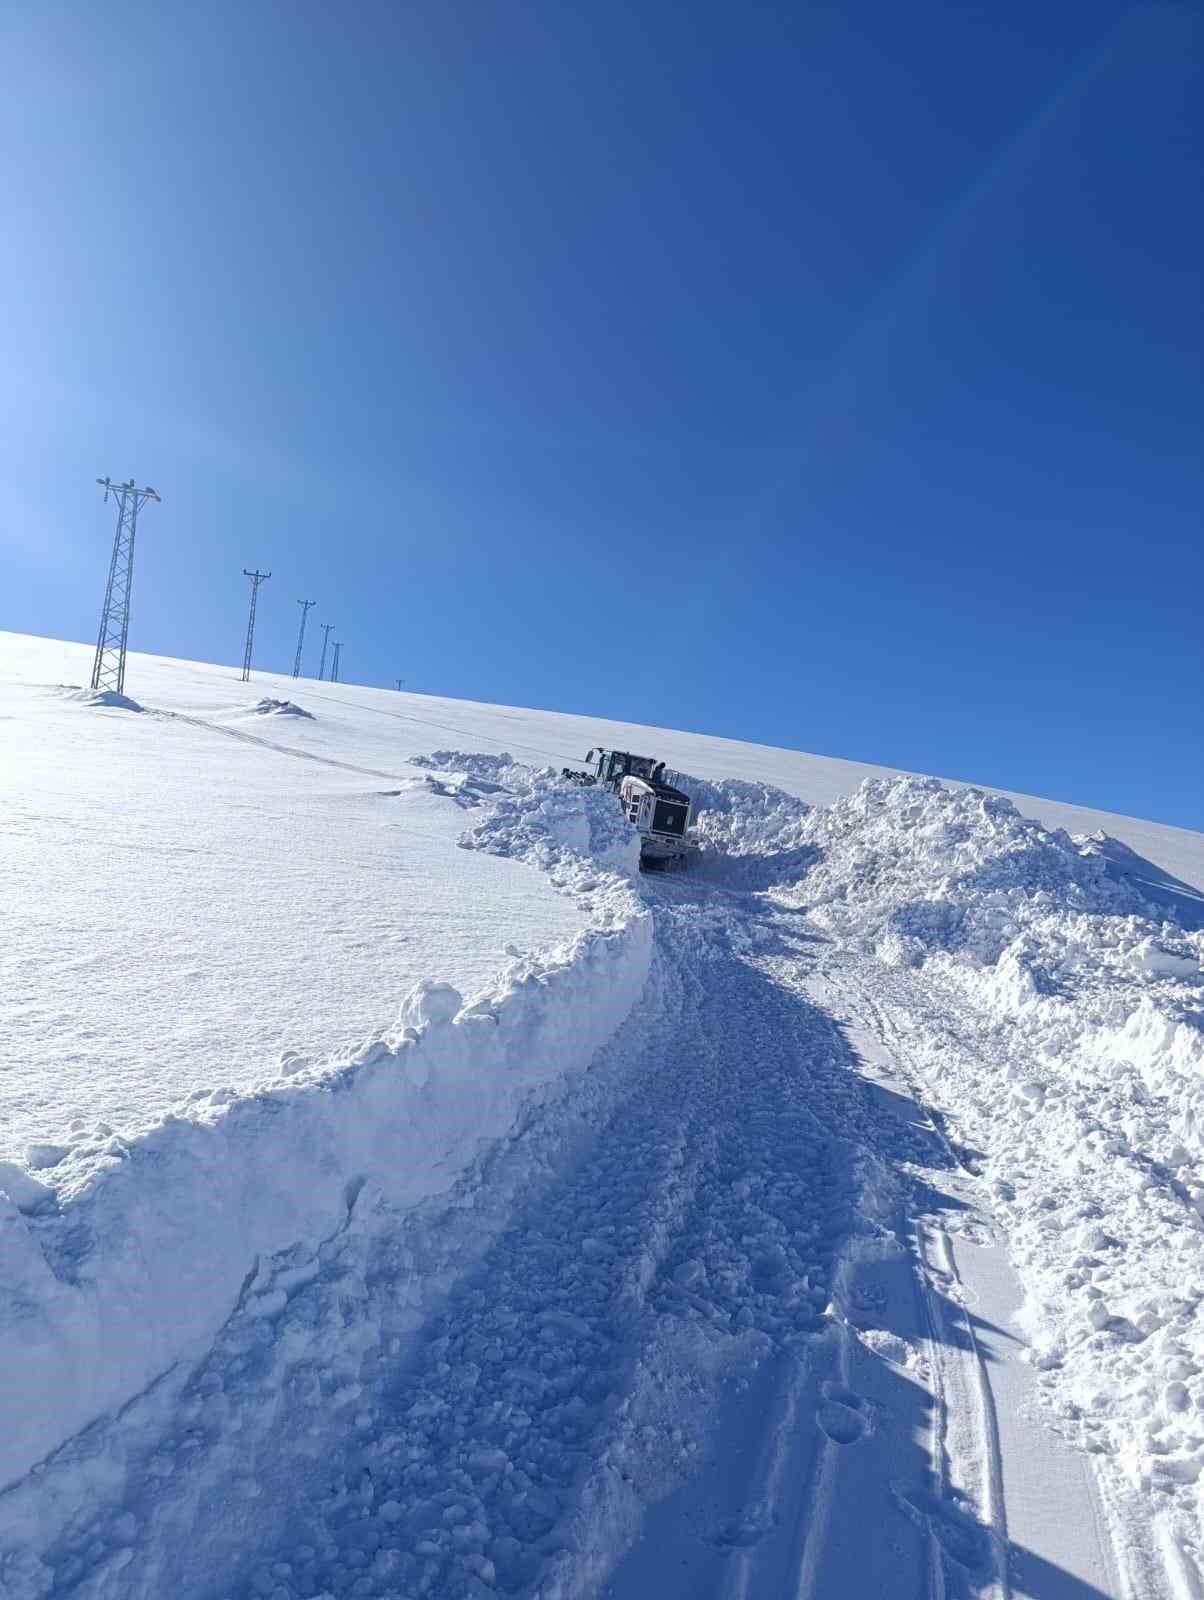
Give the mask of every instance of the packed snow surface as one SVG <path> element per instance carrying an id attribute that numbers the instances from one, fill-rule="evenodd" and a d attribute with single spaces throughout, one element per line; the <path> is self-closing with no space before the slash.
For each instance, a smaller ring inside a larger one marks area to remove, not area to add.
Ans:
<path id="1" fill-rule="evenodd" d="M 91 699 L 83 648 L 9 638 L 0 671 L 11 799 L 1 840 L 14 896 L 0 1086 L 27 1118 L 0 1178 L 0 1593 L 15 1599 L 185 1596 L 736 1596 L 1184 1600 L 1204 1594 L 1204 1194 L 1202 838 L 1180 831 L 719 740 L 278 678 L 131 657 L 132 707 Z M 638 847 L 610 796 L 558 779 L 596 741 L 663 756 L 696 802 L 698 849 L 687 874 L 638 875 Z"/>

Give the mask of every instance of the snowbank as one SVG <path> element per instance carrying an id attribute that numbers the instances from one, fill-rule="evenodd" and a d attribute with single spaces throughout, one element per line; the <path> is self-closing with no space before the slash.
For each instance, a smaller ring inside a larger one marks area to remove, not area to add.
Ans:
<path id="1" fill-rule="evenodd" d="M 667 781 L 689 794 L 692 804 L 692 832 L 704 856 L 723 857 L 733 860 L 750 857 L 772 857 L 795 851 L 808 843 L 803 825 L 811 809 L 806 803 L 770 784 L 733 779 L 708 781 L 687 773 L 674 771 L 666 774 Z"/>
<path id="2" fill-rule="evenodd" d="M 793 892 L 844 950 L 895 969 L 865 966 L 865 995 L 895 1046 L 928 1080 L 959 1139 L 975 1148 L 1027 1292 L 1026 1321 L 1043 1387 L 1065 1429 L 1090 1450 L 1114 1459 L 1132 1483 L 1184 1504 L 1191 1527 L 1199 1527 L 1204 1460 L 1199 1421 L 1204 1408 L 1204 1172 L 1204 935 L 1161 919 L 1132 883 L 1113 879 L 1101 843 L 1045 829 L 996 796 L 948 789 L 931 779 L 868 782 L 857 794 L 809 817 L 805 830 L 820 858 Z"/>
<path id="3" fill-rule="evenodd" d="M 817 923 L 892 966 L 926 966 L 955 984 L 991 1017 L 1023 1032 L 1027 1044 L 1040 1058 L 1134 1069 L 1146 1092 L 1167 1098 L 1169 1131 L 1199 1148 L 1204 1121 L 1204 935 L 1160 919 L 1131 883 L 1112 878 L 1107 857 L 1094 840 L 1078 839 L 1020 816 L 1011 801 L 975 790 L 952 790 L 929 778 L 868 781 L 855 795 L 809 817 L 802 830 L 821 855 L 798 889 Z"/>
<path id="4" fill-rule="evenodd" d="M 596 870 L 628 879 L 639 871 L 640 841 L 609 791 L 565 782 L 556 769 L 531 767 L 515 762 L 511 754 L 482 755 L 440 750 L 411 764 L 440 771 L 446 792 L 490 795 L 492 803 L 487 814 L 464 834 L 460 843 L 466 848 L 524 860 L 549 873 L 554 884 L 569 891 L 588 893 L 597 886 Z"/>
<path id="5" fill-rule="evenodd" d="M 1111 883 L 1105 858 L 1090 846 L 1021 816 L 1009 800 L 977 790 L 954 790 L 933 779 L 868 780 L 855 794 L 811 815 L 802 832 L 823 854 L 801 890 L 816 919 L 866 947 L 889 938 L 920 960 L 934 948 L 960 949 L 981 962 L 994 964 L 1016 931 L 1016 918 L 1043 907 L 1089 912 L 1137 910 L 1134 892 Z"/>
<path id="6" fill-rule="evenodd" d="M 485 1141 L 507 1135 L 521 1106 L 584 1069 L 641 994 L 651 958 L 651 921 L 626 879 L 585 858 L 579 849 L 607 831 L 601 807 L 586 793 L 549 796 L 527 777 L 527 789 L 482 826 L 482 845 L 542 864 L 589 913 L 589 926 L 570 943 L 539 955 L 514 957 L 494 991 L 466 1005 L 456 989 L 430 982 L 415 987 L 394 1029 L 318 1066 L 285 1056 L 281 1080 L 243 1097 L 218 1089 L 131 1142 L 110 1135 L 56 1149 L 37 1176 L 13 1164 L 0 1168 L 0 1415 L 0 1486 L 11 1482 L 97 1416 L 125 1404 L 175 1364 L 197 1355 L 249 1290 L 260 1257 L 300 1242 L 314 1248 L 339 1230 L 366 1191 L 375 1202 L 404 1209 L 448 1188 Z"/>
<path id="7" fill-rule="evenodd" d="M 466 846 L 507 855 L 517 853 L 548 868 L 557 845 L 564 845 L 618 872 L 629 873 L 639 869 L 638 839 L 609 790 L 565 783 L 555 768 L 533 768 L 516 762 L 511 754 L 477 755 L 451 750 L 413 759 L 412 765 L 440 770 L 451 784 L 472 789 L 488 782 L 507 793 L 489 817 L 464 837 Z M 795 857 L 801 850 L 808 861 L 815 855 L 804 826 L 811 807 L 772 784 L 734 779 L 709 781 L 688 773 L 666 770 L 665 780 L 686 792 L 692 800 L 691 839 L 707 864 L 722 863 L 737 878 L 741 863 L 793 860 L 796 878 L 803 867 Z"/>

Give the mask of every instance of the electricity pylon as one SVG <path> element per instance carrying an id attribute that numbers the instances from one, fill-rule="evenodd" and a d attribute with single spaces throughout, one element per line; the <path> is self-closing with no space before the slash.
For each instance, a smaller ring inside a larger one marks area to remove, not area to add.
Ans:
<path id="1" fill-rule="evenodd" d="M 105 489 L 105 503 L 111 493 L 117 501 L 117 521 L 90 687 L 95 691 L 111 689 L 122 695 L 124 686 L 137 515 L 146 500 L 161 501 L 161 496 L 152 488 L 136 488 L 134 480 L 116 484 L 106 477 L 95 480 Z"/>
<path id="2" fill-rule="evenodd" d="M 296 650 L 293 672 L 294 679 L 300 678 L 301 673 L 303 644 L 308 610 L 317 602 L 310 600 L 298 600 L 297 603 L 303 608 Z"/>
<path id="3" fill-rule="evenodd" d="M 329 634 L 333 629 L 335 625 L 331 624 L 322 624 L 324 634 L 318 678 L 320 682 L 324 679 L 329 639 Z"/>
<path id="4" fill-rule="evenodd" d="M 249 616 L 242 675 L 242 681 L 249 681 L 252 660 L 253 640 L 257 603 L 257 594 L 260 583 L 272 577 L 270 572 L 251 571 L 243 568 L 243 574 L 251 579 L 251 590 Z"/>
<path id="5" fill-rule="evenodd" d="M 336 641 L 333 647 L 333 657 L 330 682 L 339 682 L 339 667 L 341 650 L 344 642 Z"/>

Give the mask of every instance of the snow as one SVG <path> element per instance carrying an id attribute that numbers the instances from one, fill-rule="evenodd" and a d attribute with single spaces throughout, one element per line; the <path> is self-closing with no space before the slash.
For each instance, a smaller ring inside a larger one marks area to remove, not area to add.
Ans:
<path id="1" fill-rule="evenodd" d="M 31 1145 L 93 1139 L 99 1122 L 128 1139 L 195 1095 L 252 1090 L 276 1076 L 285 1057 L 317 1061 L 391 1025 L 406 991 L 427 975 L 442 976 L 470 995 L 493 985 L 508 943 L 532 949 L 571 938 L 584 924 L 570 901 L 510 862 L 458 849 L 462 817 L 392 750 L 363 735 L 355 716 L 329 707 L 305 717 L 265 708 L 262 687 L 216 669 L 158 672 L 178 693 L 151 696 L 155 677 L 130 663 L 149 708 L 136 718 L 50 684 L 14 683 L 5 670 L 16 646 L 0 642 L 0 870 L 10 895 L 0 974 L 10 1024 L 0 1034 L 0 1159 L 22 1156 Z M 77 647 L 45 662 L 50 674 L 85 676 Z"/>
<path id="2" fill-rule="evenodd" d="M 1115 881 L 1097 844 L 1046 831 L 997 797 L 950 791 L 929 779 L 868 782 L 858 794 L 808 819 L 820 860 L 792 892 L 841 947 L 845 989 L 878 1014 L 901 1059 L 931 1088 L 966 1145 L 982 1152 L 980 1173 L 995 1189 L 994 1218 L 1003 1227 L 1026 1293 L 1023 1321 L 1046 1396 L 1068 1438 L 1115 1463 L 1128 1487 L 1158 1490 L 1199 1565 L 1199 1510 L 1194 1487 L 1204 1459 L 1197 1418 L 1204 1407 L 1204 1337 L 1196 1327 L 1204 1284 L 1204 1187 L 1200 1183 L 1204 1080 L 1204 933 L 1169 922 L 1133 881 Z"/>
<path id="3" fill-rule="evenodd" d="M 192 1101 L 187 1111 L 128 1143 L 113 1137 L 58 1150 L 53 1163 L 56 1193 L 0 1192 L 0 1278 L 22 1315 L 0 1331 L 0 1409 L 10 1420 L 0 1447 L 0 1482 L 18 1475 L 95 1416 L 125 1403 L 184 1353 L 210 1342 L 246 1288 L 247 1264 L 284 1249 L 317 1251 L 365 1200 L 404 1209 L 443 1189 L 476 1152 L 480 1140 L 506 1134 L 517 1111 L 551 1080 L 580 1072 L 630 1008 L 643 985 L 648 959 L 647 918 L 617 916 L 630 893 L 616 882 L 604 924 L 582 934 L 554 961 L 527 958 L 513 962 L 495 992 L 466 1006 L 455 988 L 421 983 L 406 997 L 396 1027 L 348 1057 L 292 1072 L 287 1084 L 233 1101 Z"/>
<path id="4" fill-rule="evenodd" d="M 1177 830 L 729 741 L 396 694 L 131 657 L 140 716 L 58 686 L 87 678 L 84 647 L 0 638 L 7 795 L 0 846 L 20 911 L 0 959 L 9 1024 L 0 1042 L 0 1093 L 23 1122 L 0 1159 L 0 1587 L 6 1597 L 607 1595 L 1004 1596 L 1178 1600 L 1204 1592 L 1203 920 L 1204 838 Z M 664 757 L 697 804 L 699 848 L 688 874 L 639 877 L 637 845 L 610 796 L 558 781 L 598 741 Z"/>

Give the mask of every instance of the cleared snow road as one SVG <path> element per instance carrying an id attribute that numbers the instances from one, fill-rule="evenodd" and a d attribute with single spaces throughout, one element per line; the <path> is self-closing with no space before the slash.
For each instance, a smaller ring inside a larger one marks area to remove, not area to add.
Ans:
<path id="1" fill-rule="evenodd" d="M 2 1531 L 54 1529 L 41 1551 L 3 1573 L 14 1597 L 408 1596 L 778 1596 L 934 1600 L 974 1595 L 1096 1600 L 1122 1596 L 1086 1471 L 1068 1472 L 1034 1420 L 997 1423 L 998 1374 L 1016 1361 L 1010 1333 L 972 1303 L 976 1284 L 1007 1280 L 983 1218 L 971 1154 L 956 1149 L 871 1033 L 834 1022 L 847 997 L 814 985 L 825 948 L 797 910 L 701 881 L 651 884 L 657 955 L 645 997 L 586 1077 L 473 1167 L 448 1198 L 399 1220 L 366 1191 L 352 1195 L 346 1224 L 319 1249 L 258 1261 L 213 1347 L 66 1446 L 0 1502 Z"/>
<path id="2" fill-rule="evenodd" d="M 200 668 L 173 717 L 105 711 L 45 689 L 5 691 L 40 711 L 23 781 L 42 797 L 10 836 L 58 951 L 64 906 L 136 927 L 155 1008 L 103 993 L 112 1046 L 131 1065 L 130 1036 L 162 1044 L 182 1014 L 153 975 L 172 938 L 220 951 L 233 895 L 254 938 L 254 1012 L 291 1028 L 316 1029 L 323 994 L 344 1037 L 350 998 L 394 1012 L 403 942 L 438 971 L 450 948 L 432 910 L 454 904 L 460 957 L 496 952 L 515 932 L 583 931 L 539 957 L 516 953 L 488 996 L 419 985 L 400 1019 L 353 1052 L 287 1055 L 288 1078 L 249 1096 L 221 1087 L 225 1046 L 146 1085 L 148 1120 L 170 1081 L 195 1091 L 187 1111 L 131 1142 L 78 1128 L 31 1163 L 52 1182 L 0 1168 L 0 1385 L 14 1413 L 0 1493 L 0 1592 L 4 1599 L 352 1595 L 729 1596 L 1199 1600 L 1204 1186 L 1198 1181 L 1200 940 L 1131 893 L 1150 868 L 1043 832 L 997 800 L 924 781 L 876 782 L 822 813 L 763 783 L 691 783 L 704 854 L 691 878 L 629 882 L 633 842 L 610 798 L 496 757 L 408 751 L 414 775 L 364 790 L 400 753 L 364 729 L 231 703 L 228 677 Z M 43 861 L 63 720 L 145 800 L 133 845 L 181 845 L 180 818 L 205 821 L 206 855 L 133 878 L 77 768 L 51 878 Z M 269 814 L 289 830 L 312 904 L 294 952 L 275 950 L 277 909 L 300 898 L 277 850 L 229 860 L 230 839 L 255 840 Z M 214 1003 L 239 1028 L 249 1009 L 244 947 Z M 58 1060 L 79 981 L 64 966 L 45 1038 Z M 1163 875 L 1155 908 L 1194 913 Z M 102 962 L 90 998 L 136 969 Z M 328 936 L 333 883 L 342 893 L 336 965 Z M 227 784 L 198 800 L 198 771 Z"/>

